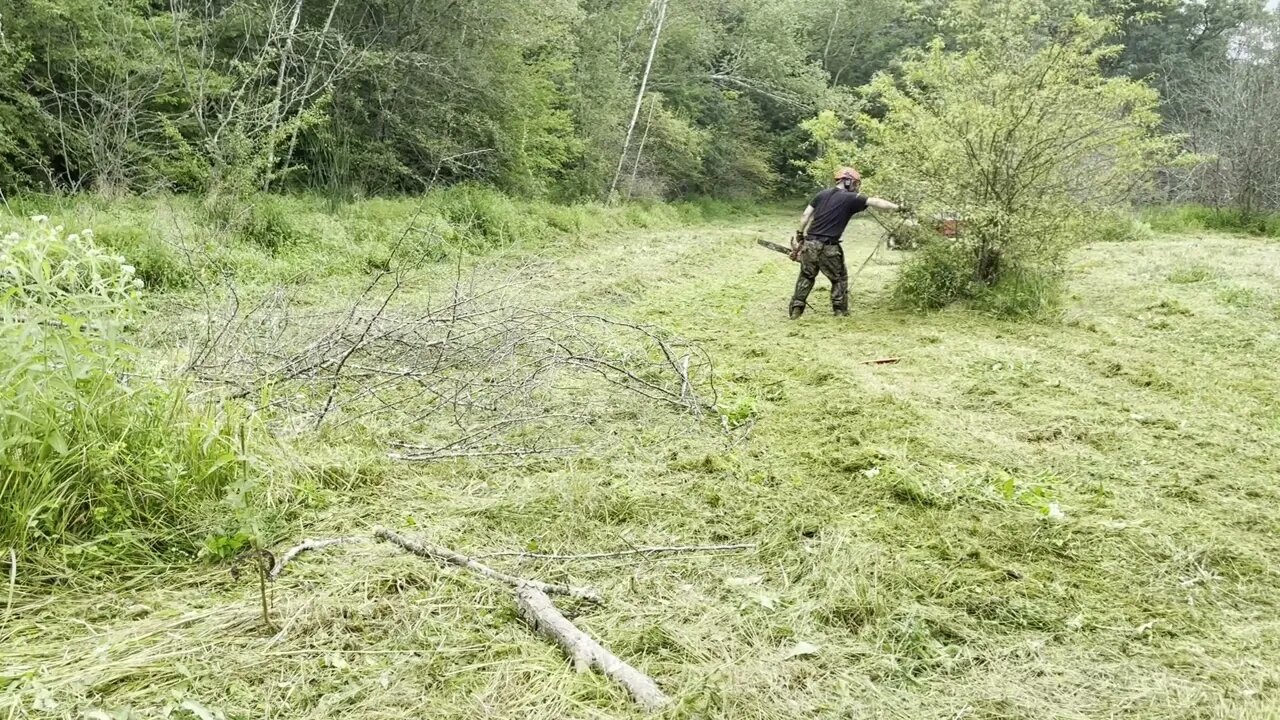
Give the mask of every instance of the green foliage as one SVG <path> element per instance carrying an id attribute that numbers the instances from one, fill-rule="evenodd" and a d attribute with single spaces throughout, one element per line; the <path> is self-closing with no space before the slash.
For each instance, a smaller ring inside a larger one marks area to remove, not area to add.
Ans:
<path id="1" fill-rule="evenodd" d="M 1156 231 L 1166 233 L 1221 232 L 1245 234 L 1280 239 L 1280 212 L 1246 212 L 1236 209 L 1222 209 L 1190 204 L 1145 207 L 1141 216 Z"/>
<path id="2" fill-rule="evenodd" d="M 1103 44 L 1109 25 L 1079 16 L 1070 19 L 1053 40 L 1045 42 L 1026 29 L 1045 19 L 1047 10 L 1034 0 L 996 6 L 976 0 L 954 5 L 950 20 L 969 49 L 950 50 L 940 41 L 905 58 L 900 79 L 881 74 L 865 89 L 869 104 L 884 111 L 881 117 L 863 114 L 859 122 L 869 138 L 867 153 L 876 169 L 876 192 L 905 199 L 926 214 L 957 213 L 963 218 L 959 242 L 971 250 L 967 279 L 982 285 L 995 286 L 1006 271 L 1016 270 L 1025 280 L 1038 273 L 1049 279 L 1059 275 L 1067 250 L 1082 240 L 1079 233 L 1089 218 L 1124 204 L 1155 169 L 1174 155 L 1174 140 L 1158 133 L 1157 95 L 1142 83 L 1102 76 L 1099 64 L 1115 50 Z M 936 272 L 956 271 L 955 254 L 925 256 L 947 261 Z M 961 287 L 964 281 L 958 278 L 942 287 Z"/>
<path id="3" fill-rule="evenodd" d="M 233 220 L 233 232 L 239 239 L 273 253 L 299 240 L 299 235 L 290 220 L 288 212 L 270 197 L 259 197 L 256 202 L 245 204 L 245 214 Z"/>
<path id="4" fill-rule="evenodd" d="M 194 280 L 194 270 L 178 252 L 167 244 L 148 226 L 139 226 L 124 224 L 99 224 L 95 239 L 105 247 L 129 259 L 136 269 L 136 276 L 143 281 L 148 288 L 163 290 L 174 290 L 189 287 Z"/>
<path id="5" fill-rule="evenodd" d="M 853 164 L 858 156 L 857 146 L 851 136 L 851 129 L 831 110 L 824 110 L 816 116 L 801 123 L 801 127 L 808 136 L 814 148 L 813 159 L 798 163 L 813 187 L 821 187 L 830 185 L 836 170 L 842 166 Z"/>
<path id="6" fill-rule="evenodd" d="M 972 297 L 976 291 L 973 275 L 973 259 L 971 250 L 958 243 L 944 242 L 927 243 L 919 252 L 912 254 L 902 267 L 893 291 L 895 300 L 903 306 L 919 310 L 936 310 L 963 299 Z"/>
<path id="7" fill-rule="evenodd" d="M 1213 268 L 1197 263 L 1188 263 L 1179 265 L 1170 272 L 1167 277 L 1168 282 L 1175 284 L 1194 284 L 1208 281 L 1214 278 L 1216 274 Z"/>
<path id="8" fill-rule="evenodd" d="M 1027 272 L 1015 267 L 1004 271 L 994 285 L 981 287 L 975 297 L 974 308 L 999 317 L 1017 319 L 1037 319 L 1050 316 L 1061 307 L 1061 277 L 1037 271 Z"/>
<path id="9" fill-rule="evenodd" d="M 46 0 L 8 4 L 0 23 L 0 185 L 50 190 L 92 189 L 107 195 L 162 189 L 211 193 L 240 201 L 264 190 L 317 190 L 337 202 L 368 194 L 416 192 L 442 184 L 482 183 L 519 196 L 576 200 L 602 197 L 617 166 L 657 14 L 652 0 L 521 2 L 517 0 L 386 0 L 373 4 L 177 0 L 167 3 Z M 736 197 L 810 190 L 796 168 L 832 160 L 827 127 L 800 127 L 824 109 L 846 118 L 855 104 L 849 90 L 898 65 L 904 49 L 923 47 L 932 37 L 958 53 L 999 47 L 1018 54 L 1069 34 L 1077 16 L 1096 15 L 1112 21 L 1123 48 L 1098 59 L 1104 72 L 1153 81 L 1178 113 L 1206 110 L 1200 68 L 1230 63 L 1229 44 L 1239 28 L 1257 18 L 1256 0 L 1074 0 L 1070 2 L 969 0 L 723 0 L 685 5 L 668 14 L 636 133 L 622 166 L 627 197 L 672 198 L 703 194 Z M 853 140 L 842 128 L 834 140 Z"/>
<path id="10" fill-rule="evenodd" d="M 1074 234 L 1087 241 L 1116 242 L 1148 241 L 1155 239 L 1155 231 L 1148 223 L 1123 209 L 1104 212 L 1095 217 L 1082 219 L 1084 226 Z"/>
<path id="11" fill-rule="evenodd" d="M 43 556 L 60 547 L 66 560 L 73 555 L 115 556 L 169 549 L 190 550 L 211 501 L 220 497 L 231 480 L 238 455 L 231 444 L 232 424 L 212 413 L 192 407 L 181 384 L 152 380 L 136 369 L 138 353 L 124 341 L 125 326 L 137 319 L 140 281 L 124 259 L 104 252 L 95 245 L 90 231 L 67 235 L 41 217 L 22 231 L 5 236 L 0 256 L 0 464 L 0 543 Z"/>

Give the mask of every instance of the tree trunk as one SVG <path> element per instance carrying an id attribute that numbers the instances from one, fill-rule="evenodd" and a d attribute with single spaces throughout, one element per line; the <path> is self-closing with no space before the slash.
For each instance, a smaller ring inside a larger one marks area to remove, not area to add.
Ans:
<path id="1" fill-rule="evenodd" d="M 611 203 L 615 199 L 617 187 L 642 106 L 643 101 L 660 37 L 665 20 L 668 0 L 659 0 L 659 7 L 651 44 L 635 105 L 624 141 L 618 164 L 608 194 L 608 199 Z"/>

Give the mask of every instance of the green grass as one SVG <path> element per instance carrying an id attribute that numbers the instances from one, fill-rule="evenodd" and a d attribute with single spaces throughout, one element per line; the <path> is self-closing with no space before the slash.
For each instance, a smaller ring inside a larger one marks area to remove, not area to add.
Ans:
<path id="1" fill-rule="evenodd" d="M 1280 212 L 1262 211 L 1248 213 L 1234 209 L 1222 209 L 1190 204 L 1147 207 L 1142 213 L 1143 219 L 1155 231 L 1165 233 L 1226 232 L 1280 239 Z"/>
<path id="2" fill-rule="evenodd" d="M 672 718 L 1264 718 L 1280 706 L 1278 438 L 1280 248 L 1222 236 L 1096 243 L 1075 255 L 1061 309 L 1046 322 L 1017 322 L 957 308 L 924 314 L 896 311 L 887 290 L 903 256 L 881 252 L 853 282 L 851 318 L 832 318 L 823 286 L 810 299 L 816 309 L 794 324 L 784 318 L 796 266 L 754 245 L 754 237 L 785 238 L 789 215 L 689 228 L 678 216 L 655 227 L 512 248 L 497 260 L 505 268 L 542 258 L 524 293 L 529 303 L 586 309 L 660 325 L 705 347 L 716 360 L 726 423 L 696 419 L 634 398 L 618 397 L 614 422 L 596 430 L 582 456 L 497 467 L 471 462 L 418 466 L 389 465 L 378 449 L 336 436 L 295 447 L 293 462 L 307 469 L 309 506 L 279 537 L 282 548 L 302 538 L 365 533 L 379 523 L 475 553 L 527 548 L 580 553 L 639 545 L 757 542 L 758 551 L 725 556 L 579 562 L 492 560 L 516 574 L 598 585 L 608 600 L 602 607 L 572 606 L 574 621 L 659 682 L 677 701 Z M 215 566 L 176 567 L 160 585 L 53 590 L 20 576 L 12 608 L 0 615 L 0 718 L 79 717 L 92 710 L 172 717 L 535 718 L 639 717 L 624 693 L 595 674 L 579 674 L 516 618 L 506 588 L 375 545 L 350 545 L 300 558 L 274 590 L 279 635 L 262 635 L 253 585 Z M 351 258 L 383 241 L 377 202 L 330 221 L 371 237 L 346 251 Z M 332 263 L 327 240 L 256 257 L 267 267 Z M 875 226 L 859 222 L 847 250 L 853 264 L 871 251 Z M 315 299 L 347 290 L 351 278 L 316 272 Z M 819 646 L 817 654 L 786 657 L 799 641 Z M 259 284 L 283 276 L 275 269 L 253 276 Z M 558 223 L 589 222 L 566 209 Z"/>
<path id="3" fill-rule="evenodd" d="M 568 206 L 514 199 L 484 187 L 454 186 L 416 198 L 367 200 L 333 208 L 324 197 L 260 195 L 242 199 L 202 200 L 184 195 L 107 201 L 89 196 L 63 197 L 25 196 L 9 199 L 10 214 L 0 214 L 0 235 L 22 225 L 28 215 L 44 214 L 71 232 L 91 226 L 102 245 L 128 256 L 150 288 L 170 290 L 189 288 L 202 282 L 215 283 L 230 273 L 242 282 L 304 286 L 335 278 L 358 278 L 385 265 L 396 249 L 443 260 L 461 253 L 475 255 L 501 250 L 578 244 L 592 238 L 635 229 L 673 229 L 757 216 L 768 209 L 755 204 L 703 199 L 674 204 L 640 203 L 616 206 L 585 204 Z"/>

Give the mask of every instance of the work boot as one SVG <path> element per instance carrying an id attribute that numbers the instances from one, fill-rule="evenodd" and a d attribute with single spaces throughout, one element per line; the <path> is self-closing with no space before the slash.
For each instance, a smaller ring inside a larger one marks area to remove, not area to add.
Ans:
<path id="1" fill-rule="evenodd" d="M 799 319 L 802 316 L 804 309 L 803 307 L 792 307 L 789 312 L 789 318 L 794 321 Z"/>
<path id="2" fill-rule="evenodd" d="M 833 309 L 833 314 L 838 317 L 848 317 L 850 312 L 846 309 Z"/>

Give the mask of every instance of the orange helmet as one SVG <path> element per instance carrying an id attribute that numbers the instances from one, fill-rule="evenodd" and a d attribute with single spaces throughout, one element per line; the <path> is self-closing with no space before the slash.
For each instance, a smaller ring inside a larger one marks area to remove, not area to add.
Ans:
<path id="1" fill-rule="evenodd" d="M 834 174 L 835 181 L 850 180 L 855 183 L 860 183 L 861 177 L 858 171 L 851 167 L 846 166 L 838 169 Z"/>

